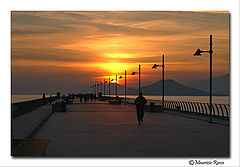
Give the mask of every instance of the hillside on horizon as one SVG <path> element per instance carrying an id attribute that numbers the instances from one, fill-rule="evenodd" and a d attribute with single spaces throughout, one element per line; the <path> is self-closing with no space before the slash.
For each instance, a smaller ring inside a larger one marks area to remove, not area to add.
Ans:
<path id="1" fill-rule="evenodd" d="M 226 95 L 230 96 L 229 95 L 230 89 L 230 76 L 228 72 L 227 74 L 226 74 L 216 77 L 213 78 L 212 83 L 213 94 Z M 192 88 L 197 88 L 205 92 L 209 92 L 209 79 L 206 79 L 202 80 L 195 80 L 184 83 L 184 85 L 188 86 Z"/>
<path id="2" fill-rule="evenodd" d="M 165 90 L 164 92 L 166 96 L 207 96 L 208 94 L 208 93 L 195 88 L 191 88 L 182 84 L 179 83 L 173 80 L 167 79 L 169 80 L 165 80 L 164 86 Z M 162 95 L 162 80 L 160 80 L 148 86 L 143 86 L 141 89 L 144 95 Z M 139 90 L 131 87 L 129 88 L 128 89 L 127 94 L 132 95 L 137 95 Z"/>

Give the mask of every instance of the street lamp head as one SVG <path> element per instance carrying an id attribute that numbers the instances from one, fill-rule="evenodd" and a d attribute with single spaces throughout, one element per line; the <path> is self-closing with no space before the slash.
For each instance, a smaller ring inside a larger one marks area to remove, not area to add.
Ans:
<path id="1" fill-rule="evenodd" d="M 136 73 L 137 72 L 132 72 L 131 76 L 132 75 L 135 75 Z"/>
<path id="2" fill-rule="evenodd" d="M 202 51 L 198 48 L 196 52 L 195 52 L 193 56 L 201 56 Z"/>
<path id="3" fill-rule="evenodd" d="M 122 76 L 120 76 L 119 79 L 122 79 Z"/>
<path id="4" fill-rule="evenodd" d="M 156 68 L 160 65 L 155 64 L 151 67 L 154 68 Z"/>
<path id="5" fill-rule="evenodd" d="M 110 80 L 113 81 L 113 79 Z"/>
<path id="6" fill-rule="evenodd" d="M 107 81 L 103 82 L 106 83 L 107 83 Z"/>

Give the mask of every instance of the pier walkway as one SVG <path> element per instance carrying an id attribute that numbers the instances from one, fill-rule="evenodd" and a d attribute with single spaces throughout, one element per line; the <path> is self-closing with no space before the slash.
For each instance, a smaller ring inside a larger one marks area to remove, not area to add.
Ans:
<path id="1" fill-rule="evenodd" d="M 20 139 L 29 138 L 31 134 L 34 130 L 43 120 L 48 118 L 51 114 L 52 113 L 52 109 L 51 105 L 47 104 L 46 104 L 32 111 L 22 115 L 18 117 L 13 119 L 12 125 L 14 132 L 14 139 Z M 54 101 L 57 102 L 61 100 L 59 100 Z"/>
<path id="2" fill-rule="evenodd" d="M 53 113 L 51 117 L 41 129 L 35 137 L 37 139 L 49 139 L 48 145 L 45 151 L 45 156 L 49 156 L 56 157 L 60 156 L 79 157 L 212 157 L 225 157 L 229 156 L 229 127 L 221 125 L 208 123 L 208 122 L 179 116 L 166 113 L 153 113 L 145 112 L 144 123 L 141 125 L 137 124 L 136 115 L 136 110 L 134 105 L 111 105 L 104 103 L 97 103 L 79 104 L 75 104 L 67 105 L 68 112 L 60 113 Z"/>
<path id="3" fill-rule="evenodd" d="M 98 102 L 81 103 L 76 103 L 67 105 L 68 112 L 54 112 L 32 138 L 39 141 L 33 148 L 36 156 L 59 157 L 229 157 L 229 126 L 219 125 L 196 119 L 192 119 L 168 113 L 168 111 L 164 113 L 155 113 L 145 112 L 144 121 L 140 126 L 137 122 L 135 106 L 130 104 L 114 105 L 110 105 L 105 102 Z M 39 122 L 51 113 L 51 105 L 46 105 L 29 113 L 19 117 L 13 121 L 15 129 L 14 130 L 15 138 L 26 138 L 31 131 L 27 127 L 33 127 L 39 124 Z M 45 147 L 41 154 L 37 154 L 37 149 L 41 149 Z M 31 118 L 31 116 L 35 113 L 35 118 Z M 45 146 L 38 146 L 39 143 Z"/>

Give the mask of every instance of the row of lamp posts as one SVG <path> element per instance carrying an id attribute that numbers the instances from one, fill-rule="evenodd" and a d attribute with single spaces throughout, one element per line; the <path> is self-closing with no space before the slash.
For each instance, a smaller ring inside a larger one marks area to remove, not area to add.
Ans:
<path id="1" fill-rule="evenodd" d="M 201 52 L 202 53 L 206 52 L 210 54 L 210 72 L 209 79 L 209 104 L 210 102 L 209 108 L 210 114 L 209 118 L 209 122 L 212 122 L 212 55 L 213 51 L 212 46 L 212 35 L 210 35 L 210 41 L 209 46 L 210 44 L 210 49 L 208 50 L 201 50 L 198 48 L 196 52 L 195 51 L 194 56 L 201 56 Z M 164 61 L 164 55 L 162 55 L 162 65 L 153 64 L 152 68 L 162 67 L 162 111 L 164 111 L 164 66 L 165 68 Z M 138 72 L 132 72 L 131 76 L 132 75 L 136 75 L 137 74 L 139 75 L 138 88 L 138 92 L 141 92 L 141 65 L 139 65 L 139 67 Z M 99 83 L 98 83 L 91 86 L 93 88 L 93 92 L 95 92 L 95 95 L 98 91 L 98 89 Z M 125 71 L 125 77 L 124 75 L 125 83 L 125 102 L 126 100 L 126 88 L 127 84 L 126 79 L 127 79 L 126 70 Z M 113 81 L 114 80 L 109 77 L 109 82 L 108 80 L 109 88 L 109 98 L 110 96 L 110 87 L 111 81 Z M 116 73 L 116 75 L 116 96 L 117 94 L 117 80 L 118 78 Z M 104 96 L 105 94 L 105 83 L 107 83 L 108 82 L 104 80 Z M 120 76 L 119 79 L 122 79 L 123 77 L 124 76 Z M 103 84 L 101 83 L 100 83 L 101 85 Z"/>
<path id="2" fill-rule="evenodd" d="M 102 82 L 99 83 L 101 84 L 97 83 L 90 86 L 92 88 L 92 92 L 93 94 L 97 94 L 102 91 Z M 105 90 L 105 85 L 107 82 L 109 86 L 108 87 L 109 89 L 108 94 L 109 92 L 109 96 L 110 98 L 111 84 L 114 79 L 110 77 L 109 78 L 108 82 L 107 80 L 106 82 L 104 78 L 104 85 L 103 89 L 104 87 L 104 93 L 103 91 L 104 96 L 106 95 L 105 92 L 106 88 Z M 123 79 L 124 77 L 125 81 L 125 102 L 126 100 L 126 93 L 127 87 L 127 83 L 126 79 L 127 79 L 126 69 L 125 72 L 124 76 L 120 75 L 119 78 L 119 79 Z M 117 83 L 118 79 L 118 75 L 116 73 L 115 84 L 115 95 L 118 95 L 118 87 Z M 100 90 L 98 88 L 99 85 L 101 85 Z"/>

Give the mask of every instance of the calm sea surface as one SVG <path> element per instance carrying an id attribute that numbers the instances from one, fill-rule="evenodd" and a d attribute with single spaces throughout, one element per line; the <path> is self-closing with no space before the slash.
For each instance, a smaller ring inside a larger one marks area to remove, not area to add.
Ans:
<path id="1" fill-rule="evenodd" d="M 209 96 L 165 96 L 164 99 L 170 101 L 183 101 L 194 102 L 209 103 Z M 214 96 L 212 97 L 213 99 L 213 103 L 218 104 L 230 104 L 229 98 L 230 100 L 229 96 Z M 162 96 L 144 96 L 148 99 L 155 100 L 161 100 L 162 98 Z M 129 98 L 134 98 L 134 99 L 138 96 L 133 95 L 129 95 L 129 96 L 126 97 Z M 120 95 L 120 97 L 124 97 L 125 96 Z"/>
<path id="2" fill-rule="evenodd" d="M 209 96 L 165 96 L 165 100 L 174 101 L 187 101 L 196 102 L 209 103 Z M 32 100 L 42 98 L 42 95 L 12 95 L 11 98 L 11 103 L 15 103 L 20 102 Z M 213 103 L 220 104 L 229 104 L 229 96 L 213 96 Z M 160 96 L 144 96 L 148 99 L 155 100 L 161 100 L 162 97 Z M 138 96 L 130 95 L 126 97 L 129 98 L 134 98 L 134 99 Z M 46 95 L 46 97 L 49 97 L 49 95 Z M 121 95 L 120 95 L 120 97 L 125 97 Z"/>
<path id="3" fill-rule="evenodd" d="M 11 103 L 15 103 L 27 101 L 34 100 L 34 99 L 38 99 L 42 98 L 42 95 L 11 95 Z M 44 97 L 49 97 L 49 95 L 47 95 Z"/>

